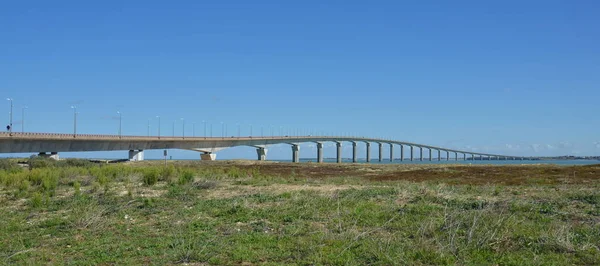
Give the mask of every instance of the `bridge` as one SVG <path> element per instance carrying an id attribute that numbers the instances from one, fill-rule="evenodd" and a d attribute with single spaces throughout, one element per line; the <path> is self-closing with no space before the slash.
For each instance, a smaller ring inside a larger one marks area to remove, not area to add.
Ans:
<path id="1" fill-rule="evenodd" d="M 523 160 L 524 157 L 472 152 L 401 141 L 374 138 L 339 136 L 294 136 L 202 137 L 126 136 L 114 135 L 40 133 L 30 133 L 2 132 L 0 136 L 0 153 L 36 153 L 40 156 L 58 159 L 58 152 L 109 151 L 129 150 L 129 160 L 140 161 L 144 159 L 144 150 L 171 149 L 179 149 L 196 151 L 201 153 L 200 158 L 204 160 L 216 160 L 216 152 L 227 148 L 239 146 L 248 146 L 257 148 L 257 160 L 266 160 L 268 145 L 281 144 L 290 144 L 293 162 L 299 162 L 300 143 L 315 143 L 317 147 L 317 162 L 323 162 L 323 142 L 332 142 L 336 144 L 337 154 L 336 158 L 338 163 L 342 163 L 342 143 L 348 143 L 352 144 L 352 161 L 357 163 L 357 148 L 359 143 L 364 143 L 366 150 L 366 161 L 371 162 L 371 144 L 376 143 L 379 147 L 378 161 L 382 161 L 384 158 L 382 146 L 389 145 L 389 160 L 394 161 L 394 147 L 398 146 L 400 150 L 400 160 L 417 160 L 421 161 L 425 159 L 430 161 L 434 160 L 434 151 L 437 152 L 437 160 L 442 161 L 442 153 L 446 153 L 445 159 L 450 160 L 452 154 L 454 160 Z M 404 158 L 404 148 L 410 149 L 409 158 Z M 419 157 L 415 158 L 415 149 L 419 149 Z M 429 152 L 428 157 L 424 157 L 424 148 Z"/>

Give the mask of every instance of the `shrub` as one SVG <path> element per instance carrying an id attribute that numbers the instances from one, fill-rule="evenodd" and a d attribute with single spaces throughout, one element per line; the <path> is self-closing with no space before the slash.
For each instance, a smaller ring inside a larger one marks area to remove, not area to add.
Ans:
<path id="1" fill-rule="evenodd" d="M 75 181 L 73 184 L 74 190 L 74 194 L 75 196 L 79 196 L 81 192 L 80 189 L 80 185 L 79 181 Z"/>
<path id="2" fill-rule="evenodd" d="M 7 172 L 13 172 L 20 171 L 21 169 L 21 167 L 19 167 L 16 161 L 8 159 L 0 159 L 0 170 L 3 170 Z"/>
<path id="3" fill-rule="evenodd" d="M 161 168 L 161 173 L 160 175 L 161 181 L 169 181 L 171 178 L 176 176 L 177 169 L 172 165 L 168 165 L 167 167 Z"/>
<path id="4" fill-rule="evenodd" d="M 56 163 L 57 166 L 62 167 L 90 167 L 94 165 L 95 164 L 89 161 L 90 160 L 82 159 L 69 158 L 67 159 L 61 160 L 57 162 Z"/>
<path id="5" fill-rule="evenodd" d="M 42 196 L 39 192 L 35 192 L 32 197 L 30 201 L 31 207 L 36 208 L 42 207 L 43 203 Z"/>
<path id="6" fill-rule="evenodd" d="M 57 162 L 57 161 L 53 159 L 36 156 L 32 156 L 29 160 L 29 167 L 30 169 L 43 168 L 47 168 L 56 166 Z"/>
<path id="7" fill-rule="evenodd" d="M 183 184 L 187 184 L 193 181 L 194 179 L 194 174 L 191 170 L 187 170 L 187 169 L 183 171 L 182 171 L 180 175 L 179 176 L 178 184 L 183 185 Z"/>
<path id="8" fill-rule="evenodd" d="M 158 171 L 154 168 L 149 168 L 151 169 L 146 170 L 143 175 L 143 183 L 146 185 L 153 185 L 157 183 L 158 181 L 159 175 Z"/>

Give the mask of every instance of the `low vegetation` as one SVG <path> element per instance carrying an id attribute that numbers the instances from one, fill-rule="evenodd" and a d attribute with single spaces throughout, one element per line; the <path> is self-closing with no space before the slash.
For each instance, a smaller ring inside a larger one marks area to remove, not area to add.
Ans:
<path id="1" fill-rule="evenodd" d="M 377 265 L 450 264 L 534 265 L 563 264 L 598 265 L 600 260 L 600 166 L 559 167 L 555 166 L 518 166 L 370 165 L 300 164 L 244 162 L 170 162 L 167 166 L 154 162 L 127 164 L 96 164 L 81 160 L 52 161 L 36 158 L 23 165 L 12 159 L 0 160 L 0 264 L 126 264 L 326 264 Z"/>

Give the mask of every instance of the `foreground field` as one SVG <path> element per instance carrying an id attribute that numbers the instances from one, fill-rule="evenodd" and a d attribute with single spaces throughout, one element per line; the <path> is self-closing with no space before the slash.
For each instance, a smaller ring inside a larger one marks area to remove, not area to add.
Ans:
<path id="1" fill-rule="evenodd" d="M 600 261 L 600 166 L 456 166 L 434 165 L 296 164 L 240 161 L 234 162 L 172 162 L 166 167 L 156 162 L 114 165 L 97 165 L 75 160 L 56 162 L 36 160 L 23 170 L 12 161 L 3 160 L 0 173 L 0 264 L 219 264 L 352 264 L 356 265 L 476 264 L 526 265 L 567 264 L 598 265 Z"/>

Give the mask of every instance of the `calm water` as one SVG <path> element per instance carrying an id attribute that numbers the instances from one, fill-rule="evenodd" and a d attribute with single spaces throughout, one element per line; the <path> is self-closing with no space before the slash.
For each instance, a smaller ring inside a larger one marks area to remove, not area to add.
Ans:
<path id="1" fill-rule="evenodd" d="M 510 165 L 533 164 L 544 164 L 567 165 L 579 165 L 600 164 L 600 160 L 521 160 L 490 160 L 492 161 L 485 160 L 481 161 L 477 160 L 473 161 L 469 160 L 465 161 L 460 160 L 456 161 L 451 160 L 446 162 L 445 160 L 439 161 L 435 160 L 431 161 L 426 160 L 420 161 L 417 160 L 413 161 L 406 161 L 395 160 L 391 163 L 389 160 L 384 160 L 380 162 L 376 159 L 371 161 L 370 164 L 443 164 L 462 164 L 483 165 L 485 164 L 490 165 Z M 299 162 L 317 162 L 316 158 L 301 158 Z M 323 162 L 335 163 L 336 159 L 328 158 Z M 344 163 L 352 163 L 351 159 L 345 158 L 341 161 Z M 291 160 L 274 160 L 272 161 L 291 162 Z M 358 163 L 366 163 L 365 159 L 361 160 L 359 158 Z"/>

